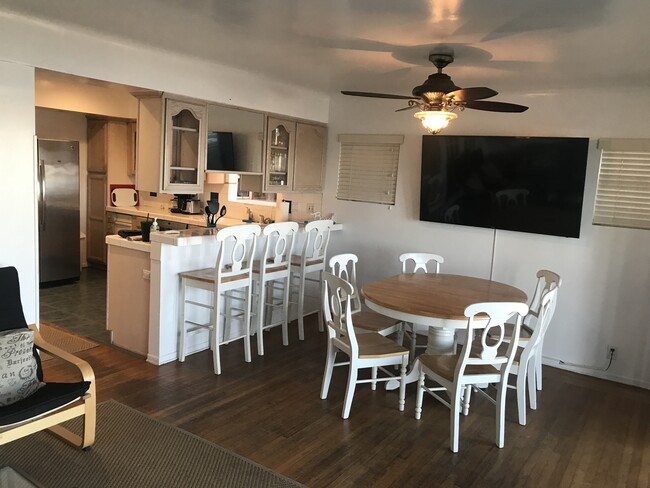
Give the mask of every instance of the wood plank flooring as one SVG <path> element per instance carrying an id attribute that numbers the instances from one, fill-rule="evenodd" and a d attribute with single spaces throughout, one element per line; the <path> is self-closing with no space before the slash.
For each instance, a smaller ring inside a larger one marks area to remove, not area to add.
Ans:
<path id="1" fill-rule="evenodd" d="M 207 351 L 189 356 L 184 364 L 176 362 L 156 367 L 135 356 L 103 345 L 78 354 L 92 364 L 97 376 L 98 402 L 113 399 L 207 439 L 311 487 L 472 487 L 476 486 L 521 487 L 650 487 L 650 391 L 639 389 L 545 367 L 544 390 L 538 394 L 538 411 L 529 411 L 527 427 L 517 424 L 514 390 L 508 396 L 505 449 L 495 447 L 494 405 L 475 395 L 469 416 L 461 419 L 460 454 L 449 452 L 449 409 L 429 398 L 425 398 L 422 420 L 414 420 L 415 385 L 408 385 L 405 412 L 398 412 L 397 392 L 372 391 L 369 385 L 358 385 L 349 420 L 340 419 L 347 372 L 345 367 L 335 369 L 328 400 L 319 399 L 325 352 L 325 335 L 317 331 L 315 316 L 306 322 L 306 341 L 298 342 L 295 323 L 290 326 L 290 345 L 283 348 L 278 327 L 265 334 L 266 356 L 254 355 L 252 363 L 244 363 L 242 341 L 222 347 L 222 376 L 212 374 L 211 356 Z M 44 363 L 47 382 L 69 376 L 57 359 Z"/>

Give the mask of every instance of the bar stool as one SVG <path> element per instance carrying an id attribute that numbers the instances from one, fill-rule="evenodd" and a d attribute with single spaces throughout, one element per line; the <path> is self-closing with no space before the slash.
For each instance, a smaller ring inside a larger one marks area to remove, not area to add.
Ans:
<path id="1" fill-rule="evenodd" d="M 319 220 L 305 224 L 305 237 L 301 254 L 293 256 L 291 268 L 292 278 L 298 281 L 292 283 L 293 291 L 297 292 L 299 339 L 304 341 L 304 317 L 313 313 L 318 312 L 319 331 L 324 331 L 322 316 L 321 292 L 322 288 L 322 273 L 325 269 L 326 253 L 333 221 L 329 220 Z M 316 298 L 317 308 L 305 312 L 305 290 L 307 282 L 319 283 L 319 296 L 307 295 L 311 298 Z M 319 273 L 318 279 L 306 277 L 313 273 Z"/>
<path id="2" fill-rule="evenodd" d="M 262 259 L 254 262 L 253 267 L 253 280 L 255 284 L 256 306 L 256 328 L 258 351 L 258 355 L 264 355 L 263 332 L 268 329 L 282 324 L 283 345 L 288 345 L 288 326 L 290 282 L 291 274 L 290 270 L 293 246 L 299 225 L 295 222 L 281 222 L 267 225 L 262 232 L 266 239 Z M 273 309 L 282 307 L 282 320 L 273 322 Z M 271 313 L 265 318 L 265 310 Z M 270 323 L 264 323 L 267 317 Z M 281 294 L 281 298 L 277 296 Z"/>
<path id="3" fill-rule="evenodd" d="M 262 232 L 260 226 L 255 224 L 231 226 L 216 233 L 216 240 L 220 244 L 215 267 L 180 273 L 181 280 L 179 361 L 184 362 L 186 353 L 185 348 L 187 334 L 209 329 L 210 339 L 210 347 L 213 352 L 214 370 L 215 374 L 221 374 L 219 346 L 243 338 L 246 363 L 251 361 L 250 333 L 251 309 L 252 268 L 257 236 Z M 209 311 L 209 322 L 198 322 L 187 318 L 188 305 Z M 243 321 L 242 333 L 231 338 L 229 331 L 232 319 L 239 319 Z M 208 304 L 198 300 L 199 292 L 192 289 L 211 291 L 211 299 Z M 220 316 L 222 313 L 228 330 L 222 335 Z M 243 304 L 241 308 L 229 307 L 230 300 L 235 300 Z M 222 308 L 222 293 L 226 302 Z"/>

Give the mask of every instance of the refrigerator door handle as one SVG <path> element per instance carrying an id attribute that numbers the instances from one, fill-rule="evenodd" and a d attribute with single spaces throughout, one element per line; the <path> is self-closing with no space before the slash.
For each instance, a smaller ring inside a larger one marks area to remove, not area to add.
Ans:
<path id="1" fill-rule="evenodd" d="M 41 159 L 39 162 L 39 184 L 40 188 L 39 203 L 39 224 L 40 230 L 45 230 L 45 222 L 46 202 L 45 179 L 45 161 Z"/>

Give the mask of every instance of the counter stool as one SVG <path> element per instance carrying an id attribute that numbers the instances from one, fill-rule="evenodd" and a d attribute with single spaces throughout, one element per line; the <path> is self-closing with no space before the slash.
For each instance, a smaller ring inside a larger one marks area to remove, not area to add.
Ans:
<path id="1" fill-rule="evenodd" d="M 319 220 L 305 224 L 305 237 L 301 254 L 292 256 L 291 272 L 292 276 L 297 282 L 292 283 L 293 290 L 297 292 L 299 339 L 304 341 L 304 317 L 313 313 L 318 312 L 319 331 L 324 331 L 322 316 L 322 299 L 320 295 L 322 288 L 322 273 L 325 269 L 326 253 L 333 221 L 329 220 Z M 305 290 L 307 282 L 319 283 L 319 296 L 309 295 L 309 298 L 316 298 L 317 308 L 305 312 Z M 318 279 L 306 277 L 313 273 L 319 273 Z"/>
<path id="2" fill-rule="evenodd" d="M 210 334 L 210 347 L 213 351 L 214 369 L 215 374 L 221 374 L 219 346 L 240 339 L 244 340 L 245 362 L 251 362 L 250 332 L 251 310 L 252 266 L 257 237 L 261 231 L 260 226 L 255 224 L 228 227 L 217 232 L 216 239 L 220 245 L 215 267 L 180 273 L 181 283 L 179 361 L 184 362 L 186 353 L 185 345 L 188 334 L 207 329 Z M 209 310 L 209 321 L 202 323 L 187 319 L 187 305 Z M 188 299 L 188 293 L 191 289 L 208 290 L 212 297 L 209 303 L 200 302 L 193 296 Z M 230 337 L 230 323 L 233 318 L 243 320 L 243 332 L 235 337 Z M 224 315 L 224 322 L 228 330 L 222 335 L 220 315 Z M 233 300 L 243 303 L 241 308 L 230 307 L 229 302 Z M 222 308 L 222 294 L 226 302 Z"/>
<path id="3" fill-rule="evenodd" d="M 253 267 L 253 280 L 255 284 L 256 306 L 256 328 L 258 351 L 258 355 L 264 355 L 263 332 L 268 329 L 282 324 L 283 345 L 288 345 L 288 328 L 290 284 L 291 272 L 290 268 L 293 246 L 298 227 L 297 222 L 281 222 L 267 225 L 262 232 L 266 239 L 262 259 L 254 262 Z M 282 307 L 282 320 L 273 322 L 273 309 Z M 265 308 L 268 313 L 265 317 Z M 264 323 L 267 318 L 269 323 Z"/>

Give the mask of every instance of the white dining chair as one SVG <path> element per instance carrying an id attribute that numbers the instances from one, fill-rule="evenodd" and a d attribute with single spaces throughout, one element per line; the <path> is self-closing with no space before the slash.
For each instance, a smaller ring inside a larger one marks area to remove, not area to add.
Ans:
<path id="1" fill-rule="evenodd" d="M 321 391 L 321 399 L 327 398 L 334 367 L 349 365 L 349 374 L 341 418 L 348 419 L 356 385 L 363 383 L 371 383 L 372 390 L 376 390 L 376 383 L 397 379 L 399 383 L 399 410 L 403 412 L 405 403 L 405 378 L 408 359 L 408 350 L 382 335 L 371 333 L 357 335 L 354 328 L 351 300 L 354 290 L 350 283 L 328 272 L 323 272 L 323 314 L 327 326 L 328 340 L 326 361 Z M 358 370 L 371 367 L 371 379 L 358 380 Z M 382 366 L 400 365 L 400 376 L 395 376 Z M 348 356 L 349 361 L 336 363 L 336 356 L 339 351 Z M 388 376 L 378 377 L 378 368 Z"/>
<path id="2" fill-rule="evenodd" d="M 416 273 L 420 272 L 436 274 L 440 272 L 440 267 L 444 262 L 444 258 L 440 255 L 428 253 L 404 253 L 399 256 L 399 259 L 402 264 L 402 273 Z M 417 346 L 417 335 L 428 335 L 429 327 L 418 324 L 404 323 L 403 328 L 403 335 L 409 338 L 410 344 L 410 356 L 411 360 L 415 360 L 416 347 L 426 348 L 426 344 Z"/>
<path id="3" fill-rule="evenodd" d="M 258 355 L 264 355 L 264 331 L 279 325 L 282 325 L 282 335 L 283 345 L 288 346 L 288 326 L 292 252 L 296 234 L 298 230 L 298 222 L 281 222 L 267 225 L 263 229 L 262 233 L 265 238 L 264 248 L 261 259 L 254 261 L 252 275 L 255 285 L 256 323 L 255 332 L 257 336 Z M 280 321 L 273 321 L 273 311 L 281 308 L 282 317 Z"/>
<path id="4" fill-rule="evenodd" d="M 215 267 L 180 273 L 181 286 L 179 351 L 179 361 L 184 362 L 186 354 L 186 342 L 188 334 L 208 330 L 210 346 L 213 352 L 213 364 L 215 374 L 221 374 L 221 367 L 219 346 L 243 338 L 244 346 L 245 362 L 251 362 L 250 330 L 251 318 L 251 302 L 253 258 L 255 253 L 256 241 L 261 232 L 260 225 L 249 224 L 224 228 L 216 233 L 216 240 L 220 244 Z M 188 318 L 188 306 L 209 311 L 209 321 L 197 322 L 199 314 L 197 310 L 192 311 L 192 319 Z M 231 337 L 231 320 L 238 320 L 242 322 L 240 333 L 235 337 Z M 198 290 L 209 291 L 210 300 L 201 301 Z M 222 329 L 220 317 L 224 315 L 224 326 Z M 238 303 L 237 307 L 231 306 L 232 301 Z"/>
<path id="5" fill-rule="evenodd" d="M 322 289 L 322 282 L 321 273 L 325 270 L 326 262 L 326 254 L 333 222 L 332 220 L 319 220 L 307 223 L 304 228 L 305 236 L 300 254 L 292 257 L 291 267 L 292 279 L 292 289 L 297 295 L 297 310 L 299 334 L 299 340 L 304 340 L 304 317 L 314 313 L 318 313 L 319 331 L 324 331 L 323 324 L 321 299 Z M 306 295 L 307 283 L 318 284 L 318 295 Z M 305 310 L 305 297 L 314 298 L 315 309 Z M 316 273 L 318 273 L 318 278 L 308 277 Z"/>
<path id="6" fill-rule="evenodd" d="M 359 332 L 374 332 L 386 336 L 397 331 L 400 336 L 402 332 L 401 321 L 370 311 L 363 310 L 357 284 L 357 278 L 356 265 L 359 259 L 355 254 L 347 253 L 331 257 L 329 261 L 329 271 L 336 276 L 349 282 L 352 286 L 353 292 L 350 298 L 351 302 L 351 312 L 353 316 L 354 324 L 355 329 Z M 397 343 L 401 343 L 401 337 L 398 337 Z"/>
<path id="7" fill-rule="evenodd" d="M 516 389 L 517 396 L 518 418 L 520 425 L 526 425 L 526 389 L 527 385 L 531 409 L 536 410 L 537 406 L 536 371 L 536 358 L 542 353 L 538 350 L 541 349 L 544 337 L 553 316 L 558 292 L 558 287 L 553 287 L 552 289 L 546 290 L 540 299 L 539 311 L 537 315 L 535 327 L 531 335 L 525 343 L 518 342 L 510 374 L 517 376 L 515 385 L 508 385 L 509 388 Z M 500 346 L 500 350 L 503 354 L 507 346 L 505 342 Z"/>
<path id="8" fill-rule="evenodd" d="M 426 392 L 450 408 L 450 448 L 454 453 L 459 451 L 459 419 L 461 411 L 467 415 L 471 391 L 477 385 L 496 384 L 496 398 L 491 397 L 480 388 L 474 389 L 496 405 L 496 443 L 499 448 L 504 447 L 505 404 L 508 374 L 514 359 L 522 320 L 528 311 L 528 306 L 522 303 L 506 302 L 475 303 L 466 308 L 465 314 L 468 318 L 467 331 L 467 339 L 458 355 L 432 355 L 424 354 L 419 356 L 419 375 L 416 401 L 415 418 L 420 420 L 422 412 L 423 394 Z M 505 352 L 499 351 L 505 335 L 504 324 L 510 319 L 517 317 L 513 330 L 513 340 L 508 344 Z M 488 332 L 495 329 L 501 334 L 497 341 L 488 338 Z M 426 378 L 433 380 L 438 386 L 427 387 L 425 383 Z M 449 397 L 449 402 L 436 393 L 440 391 L 446 392 Z"/>

